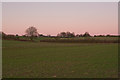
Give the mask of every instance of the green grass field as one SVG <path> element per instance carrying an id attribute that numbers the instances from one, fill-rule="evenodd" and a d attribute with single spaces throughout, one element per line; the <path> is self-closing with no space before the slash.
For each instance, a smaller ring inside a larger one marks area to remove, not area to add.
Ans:
<path id="1" fill-rule="evenodd" d="M 3 46 L 2 44 L 3 54 L 2 52 L 3 58 L 3 78 L 116 78 L 118 74 L 118 44 L 116 43 L 92 43 L 94 44 L 88 43 L 57 43 L 37 42 L 31 42 L 13 41 L 3 40 Z"/>

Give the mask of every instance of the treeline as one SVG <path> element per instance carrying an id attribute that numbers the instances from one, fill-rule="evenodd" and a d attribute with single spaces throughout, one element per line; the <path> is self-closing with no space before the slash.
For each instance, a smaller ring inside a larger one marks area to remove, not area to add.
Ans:
<path id="1" fill-rule="evenodd" d="M 110 34 L 106 35 L 95 35 L 91 36 L 88 32 L 86 32 L 83 34 L 76 34 L 76 36 L 74 32 L 60 32 L 62 33 L 58 33 L 57 36 L 46 35 L 40 34 L 39 34 L 33 37 L 56 37 L 67 38 L 80 37 L 120 37 L 120 35 L 108 35 Z M 17 38 L 21 35 L 15 34 L 17 35 L 11 34 L 7 34 L 3 32 L 0 32 L 0 36 L 1 34 L 3 39 L 8 38 L 12 38 L 19 39 Z M 29 37 L 31 36 L 23 35 L 20 37 Z"/>
<path id="2" fill-rule="evenodd" d="M 116 35 L 96 35 L 92 36 L 87 32 L 86 32 L 83 34 L 76 34 L 76 36 L 74 32 L 70 33 L 72 32 L 60 32 L 62 33 L 58 33 L 57 36 L 46 35 L 40 34 L 39 34 L 35 36 L 33 36 L 33 38 L 38 37 L 45 37 L 58 38 L 58 37 L 61 38 L 68 38 L 81 37 L 120 37 L 120 36 Z M 24 35 L 20 36 L 17 34 L 15 35 L 11 34 L 7 34 L 3 32 L 0 32 L 0 36 L 1 35 L 3 39 L 16 39 L 16 40 L 20 38 L 18 37 L 29 37 L 31 36 Z"/>
<path id="3" fill-rule="evenodd" d="M 20 36 L 16 34 L 17 35 L 7 34 L 3 33 L 5 32 L 0 32 L 0 36 L 2 36 L 2 39 L 13 40 L 19 40 L 19 38 Z"/>
<path id="4" fill-rule="evenodd" d="M 120 36 L 120 35 L 108 35 L 110 34 L 106 35 L 93 35 L 93 36 L 89 34 L 91 33 L 87 32 L 83 33 L 85 34 L 76 34 L 73 32 L 61 32 L 59 33 L 55 36 L 40 34 L 38 33 L 36 28 L 34 27 L 31 27 L 27 28 L 25 32 L 26 34 L 21 36 L 17 34 L 15 35 L 7 34 L 3 32 L 0 32 L 0 38 L 7 40 L 12 40 L 27 41 L 33 41 L 37 39 L 42 42 L 80 42 L 84 43 L 85 42 L 92 43 L 96 42 L 94 43 L 100 43 L 98 42 L 103 43 L 116 43 L 120 42 L 120 41 L 119 39 L 111 40 L 112 38 L 107 40 L 103 39 L 105 38 L 101 39 L 102 40 L 94 38 L 97 37 L 106 37 L 104 38 L 108 37 L 115 37 L 119 38 Z M 44 38 L 46 39 L 41 39 Z M 83 38 L 85 39 L 82 39 Z"/>
<path id="5" fill-rule="evenodd" d="M 33 36 L 32 42 L 33 41 L 37 38 L 46 38 L 44 39 L 39 40 L 42 42 L 54 42 L 69 43 L 119 43 L 120 41 L 119 39 L 115 39 L 115 40 L 110 39 L 111 36 L 111 38 L 114 37 L 118 37 L 120 36 L 110 35 L 96 35 L 92 36 L 87 32 L 83 33 L 85 34 L 82 34 L 78 35 L 80 34 L 75 35 L 75 33 L 71 32 L 73 33 L 69 32 L 63 32 L 59 33 L 57 36 L 46 35 L 48 36 L 46 36 L 42 34 L 38 34 L 37 36 Z M 19 36 L 18 34 L 14 35 L 4 34 L 6 33 L 2 32 L 0 34 L 2 35 L 2 39 L 7 40 L 11 40 L 26 41 L 31 41 L 31 40 L 30 36 L 25 35 Z M 95 37 L 103 37 L 102 39 L 98 39 Z M 108 37 L 110 38 L 108 39 L 104 39 L 105 36 L 105 38 Z"/>

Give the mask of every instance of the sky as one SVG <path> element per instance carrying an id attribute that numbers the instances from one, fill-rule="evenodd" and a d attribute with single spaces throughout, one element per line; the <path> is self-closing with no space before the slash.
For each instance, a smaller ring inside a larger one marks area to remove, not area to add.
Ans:
<path id="1" fill-rule="evenodd" d="M 2 31 L 8 34 L 15 34 L 24 35 L 25 33 L 25 31 L 28 27 L 33 26 L 37 28 L 39 33 L 41 34 L 48 35 L 56 35 L 61 32 L 66 31 L 75 32 L 75 34 L 82 34 L 86 32 L 88 32 L 92 35 L 105 34 L 103 35 L 110 34 L 114 35 L 118 34 L 118 3 L 116 2 L 3 2 L 2 5 Z"/>

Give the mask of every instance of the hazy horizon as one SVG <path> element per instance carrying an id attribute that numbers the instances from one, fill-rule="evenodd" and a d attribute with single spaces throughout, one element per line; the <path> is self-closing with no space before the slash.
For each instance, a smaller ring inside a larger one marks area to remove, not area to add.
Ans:
<path id="1" fill-rule="evenodd" d="M 25 33 L 25 31 L 28 27 L 33 26 L 37 28 L 39 33 L 41 34 L 48 35 L 56 35 L 61 32 L 65 31 L 75 32 L 75 34 L 83 34 L 84 32 L 88 32 L 92 35 L 100 34 L 107 35 L 105 34 L 117 35 L 118 33 L 118 3 L 116 2 L 16 2 L 7 2 L 2 4 L 2 15 L 3 13 L 2 20 L 2 31 L 8 34 L 15 34 L 24 35 Z"/>

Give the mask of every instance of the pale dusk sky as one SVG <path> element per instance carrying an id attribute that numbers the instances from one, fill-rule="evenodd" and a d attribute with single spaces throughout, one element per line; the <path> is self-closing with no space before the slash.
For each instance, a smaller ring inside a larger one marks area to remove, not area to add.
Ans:
<path id="1" fill-rule="evenodd" d="M 2 31 L 8 34 L 17 34 L 21 35 L 25 34 L 25 31 L 29 26 L 33 26 L 37 28 L 39 33 L 41 34 L 48 35 L 48 34 L 53 35 L 57 35 L 57 33 L 59 33 L 63 31 L 66 31 L 75 32 L 75 34 L 83 34 L 84 32 L 88 32 L 93 35 L 96 34 L 118 34 L 118 3 L 116 2 L 4 2 L 2 5 Z"/>

